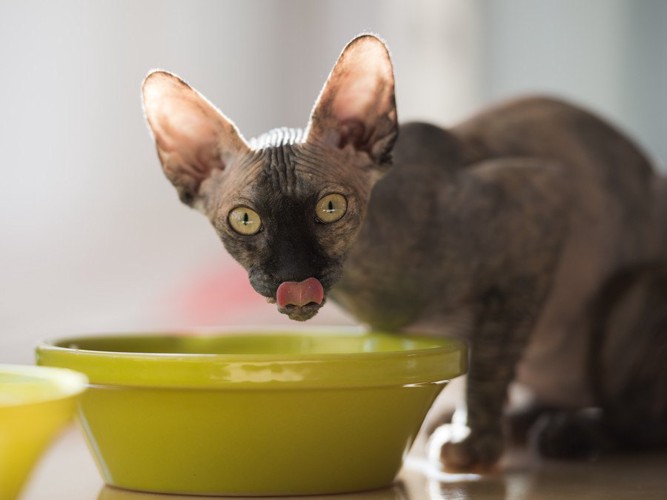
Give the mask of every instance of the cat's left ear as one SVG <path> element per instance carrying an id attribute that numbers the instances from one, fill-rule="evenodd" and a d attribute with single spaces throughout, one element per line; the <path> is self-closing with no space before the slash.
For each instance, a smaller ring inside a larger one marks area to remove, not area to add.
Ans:
<path id="1" fill-rule="evenodd" d="M 353 147 L 356 151 L 366 151 L 375 163 L 382 163 L 387 160 L 398 133 L 397 115 L 395 102 L 393 69 L 388 49 L 380 39 L 372 35 L 361 35 L 350 42 L 342 52 L 320 94 L 312 112 L 307 131 L 307 142 L 321 142 L 337 148 Z"/>

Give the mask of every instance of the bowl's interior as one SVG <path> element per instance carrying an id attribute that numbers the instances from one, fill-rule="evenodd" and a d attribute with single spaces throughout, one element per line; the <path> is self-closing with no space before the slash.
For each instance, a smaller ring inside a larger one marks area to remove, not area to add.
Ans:
<path id="1" fill-rule="evenodd" d="M 69 338 L 44 343 L 37 348 L 38 363 L 43 365 L 72 368 L 85 373 L 93 383 L 123 385 L 197 387 L 232 385 L 237 388 L 257 387 L 259 383 L 278 385 L 321 387 L 348 385 L 389 385 L 443 381 L 459 375 L 465 370 L 465 349 L 461 342 L 451 340 L 331 329 L 305 332 L 228 332 L 202 335 L 188 334 L 116 335 Z"/>
<path id="2" fill-rule="evenodd" d="M 80 374 L 66 370 L 43 367 L 16 365 L 0 365 L 0 408 L 21 405 L 38 403 L 56 399 L 69 397 L 82 391 L 86 383 L 85 377 Z"/>
<path id="3" fill-rule="evenodd" d="M 64 339 L 54 342 L 54 346 L 83 351 L 92 351 L 114 353 L 177 354 L 204 355 L 242 355 L 287 357 L 297 355 L 309 356 L 323 354 L 356 355 L 364 353 L 397 353 L 414 352 L 443 347 L 442 341 L 421 337 L 412 337 L 375 333 L 371 334 L 359 332 L 347 331 L 340 332 L 324 330 L 320 332 L 306 333 L 247 331 L 205 335 L 181 334 L 121 335 Z"/>

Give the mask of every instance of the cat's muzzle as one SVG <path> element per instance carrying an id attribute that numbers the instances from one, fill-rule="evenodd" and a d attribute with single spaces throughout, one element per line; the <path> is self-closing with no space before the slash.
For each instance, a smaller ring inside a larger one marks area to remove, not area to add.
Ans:
<path id="1" fill-rule="evenodd" d="M 290 319 L 298 321 L 305 321 L 310 319 L 316 315 L 324 301 L 323 300 L 322 304 L 311 303 L 307 305 L 298 307 L 298 306 L 289 305 L 283 308 L 278 308 L 279 312 L 287 315 Z"/>

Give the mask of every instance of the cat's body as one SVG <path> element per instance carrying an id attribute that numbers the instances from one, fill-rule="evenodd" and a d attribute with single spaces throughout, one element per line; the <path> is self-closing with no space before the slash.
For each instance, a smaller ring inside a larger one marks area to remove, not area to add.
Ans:
<path id="1" fill-rule="evenodd" d="M 496 107 L 448 131 L 420 123 L 404 125 L 395 147 L 393 167 L 374 188 L 367 219 L 348 257 L 341 280 L 330 295 L 358 318 L 373 326 L 397 330 L 405 329 L 470 337 L 480 299 L 504 274 L 508 280 L 525 278 L 528 258 L 540 251 L 543 271 L 554 268 L 522 371 L 530 386 L 547 402 L 571 407 L 592 404 L 584 374 L 592 302 L 615 272 L 647 262 L 667 261 L 667 248 L 662 245 L 659 229 L 667 230 L 667 213 L 657 214 L 653 192 L 660 181 L 642 154 L 617 131 L 589 113 L 565 103 L 545 98 L 525 98 Z"/>
<path id="2" fill-rule="evenodd" d="M 502 451 L 501 416 L 509 383 L 518 375 L 545 406 L 576 410 L 603 400 L 618 423 L 618 396 L 641 386 L 647 401 L 667 400 L 667 373 L 654 351 L 667 348 L 667 320 L 645 304 L 664 304 L 667 293 L 667 188 L 640 152 L 624 137 L 600 119 L 571 105 L 544 98 L 521 99 L 489 110 L 448 131 L 426 124 L 407 124 L 398 133 L 391 66 L 384 44 L 370 35 L 356 38 L 344 51 L 319 98 L 306 132 L 276 131 L 248 145 L 228 120 L 181 80 L 163 71 L 151 74 L 144 85 L 144 104 L 165 172 L 186 202 L 208 215 L 229 252 L 248 270 L 252 286 L 292 319 L 312 318 L 328 295 L 365 324 L 388 330 L 464 337 L 472 343 L 467 393 L 469 436 L 443 447 L 443 459 L 454 467 L 493 463 Z M 650 374 L 627 369 L 625 378 L 611 387 L 602 376 L 593 383 L 589 372 L 608 373 L 622 360 L 626 344 L 634 345 L 637 359 L 653 348 Z M 652 403 L 638 408 L 618 429 L 642 419 L 657 429 L 667 426 L 667 404 Z M 649 336 L 633 330 L 641 319 L 648 317 Z M 666 436 L 655 433 L 659 441 L 667 443 Z"/>

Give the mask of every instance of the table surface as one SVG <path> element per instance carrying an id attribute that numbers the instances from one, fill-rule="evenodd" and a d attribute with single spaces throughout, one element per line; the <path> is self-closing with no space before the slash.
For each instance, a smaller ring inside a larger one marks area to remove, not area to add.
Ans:
<path id="1" fill-rule="evenodd" d="M 600 500 L 626 499 L 667 500 L 667 453 L 607 457 L 591 462 L 561 462 L 540 460 L 525 451 L 513 450 L 507 454 L 499 471 L 482 476 L 474 474 L 450 474 L 442 472 L 427 457 L 423 440 L 418 440 L 393 488 L 365 493 L 298 498 L 344 499 L 408 500 L 477 499 L 537 500 L 575 499 Z M 148 494 L 125 491 L 104 486 L 80 433 L 72 425 L 57 439 L 36 468 L 20 500 L 170 500 L 211 498 Z"/>

